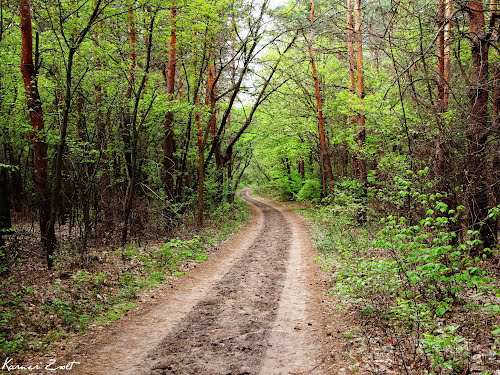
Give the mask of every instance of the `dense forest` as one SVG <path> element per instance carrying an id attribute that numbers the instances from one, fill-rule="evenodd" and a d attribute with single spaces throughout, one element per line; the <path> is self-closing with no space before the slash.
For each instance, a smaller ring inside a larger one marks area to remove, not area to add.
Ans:
<path id="1" fill-rule="evenodd" d="M 377 330 L 396 338 L 392 345 L 399 373 L 476 373 L 493 374 L 499 366 L 500 324 L 498 231 L 500 216 L 500 91 L 499 14 L 495 0 L 372 0 L 289 0 L 0 0 L 0 319 L 2 352 L 9 356 L 40 349 L 61 336 L 50 336 L 58 323 L 68 332 L 80 331 L 104 310 L 101 302 L 90 310 L 77 302 L 62 306 L 59 298 L 38 301 L 44 314 L 60 321 L 28 329 L 21 316 L 32 322 L 40 318 L 29 306 L 43 287 L 34 281 L 38 276 L 61 290 L 61 281 L 94 285 L 73 293 L 89 293 L 82 301 L 103 299 L 107 273 L 97 267 L 108 254 L 117 254 L 122 266 L 152 243 L 161 242 L 161 255 L 147 255 L 142 261 L 160 282 L 165 263 L 173 273 L 183 261 L 205 261 L 205 247 L 217 243 L 205 229 L 225 227 L 224 235 L 237 230 L 250 214 L 236 192 L 248 185 L 257 194 L 288 202 L 312 224 L 311 232 L 337 294 Z M 129 288 L 131 282 L 117 276 L 118 283 Z M 472 357 L 482 363 L 474 370 Z M 18 332 L 32 330 L 36 337 Z"/>

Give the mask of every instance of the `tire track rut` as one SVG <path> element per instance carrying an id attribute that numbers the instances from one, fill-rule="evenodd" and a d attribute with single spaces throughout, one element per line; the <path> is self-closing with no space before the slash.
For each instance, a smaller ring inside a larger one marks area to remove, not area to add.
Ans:
<path id="1" fill-rule="evenodd" d="M 164 339 L 149 360 L 157 362 L 144 374 L 249 374 L 258 373 L 266 351 L 271 328 L 276 317 L 281 293 L 283 289 L 292 236 L 291 230 L 283 214 L 275 208 L 247 196 L 246 199 L 263 211 L 264 219 L 263 227 L 256 240 L 203 300 L 198 303 L 178 327 Z"/>

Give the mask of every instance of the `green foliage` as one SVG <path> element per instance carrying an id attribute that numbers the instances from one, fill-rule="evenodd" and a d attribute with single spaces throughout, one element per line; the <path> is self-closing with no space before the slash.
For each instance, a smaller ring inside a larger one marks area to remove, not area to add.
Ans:
<path id="1" fill-rule="evenodd" d="M 500 310 L 497 304 L 484 297 L 498 291 L 493 277 L 481 268 L 482 257 L 471 256 L 473 247 L 477 245 L 476 231 L 469 231 L 470 239 L 463 244 L 455 243 L 456 233 L 450 231 L 450 225 L 456 218 L 456 212 L 463 209 L 451 210 L 436 195 L 416 193 L 412 183 L 401 179 L 396 185 L 406 187 L 400 190 L 415 199 L 423 216 L 418 219 L 414 217 L 411 221 L 403 217 L 389 216 L 381 220 L 381 228 L 376 222 L 366 227 L 359 228 L 346 211 L 330 207 L 312 210 L 306 209 L 301 211 L 316 223 L 314 232 L 317 245 L 324 255 L 322 259 L 323 267 L 335 270 L 335 290 L 345 296 L 358 307 L 360 314 L 369 315 L 387 323 L 389 327 L 396 327 L 419 338 L 413 341 L 429 361 L 431 372 L 438 373 L 447 369 L 453 373 L 463 372 L 471 355 L 470 334 L 477 326 L 445 325 L 467 306 L 468 313 L 478 315 L 480 319 L 493 318 Z M 491 336 L 499 335 L 494 329 Z M 425 169 L 421 175 L 427 174 Z"/>
<path id="2" fill-rule="evenodd" d="M 180 264 L 191 261 L 200 262 L 207 260 L 207 254 L 199 236 L 195 236 L 189 240 L 182 240 L 178 238 L 170 241 L 163 246 L 163 257 L 169 270 L 177 270 Z"/>
<path id="3" fill-rule="evenodd" d="M 307 179 L 304 183 L 297 195 L 297 200 L 306 203 L 310 203 L 315 204 L 319 203 L 321 194 L 321 189 L 320 182 L 315 179 Z"/>
<path id="4" fill-rule="evenodd" d="M 471 354 L 466 351 L 465 338 L 455 333 L 459 327 L 455 326 L 447 326 L 446 328 L 436 330 L 436 334 L 424 333 L 424 338 L 419 341 L 421 343 L 427 355 L 431 358 L 432 365 L 435 369 L 440 366 L 446 369 L 452 370 L 456 373 L 462 372 L 469 354 Z"/>

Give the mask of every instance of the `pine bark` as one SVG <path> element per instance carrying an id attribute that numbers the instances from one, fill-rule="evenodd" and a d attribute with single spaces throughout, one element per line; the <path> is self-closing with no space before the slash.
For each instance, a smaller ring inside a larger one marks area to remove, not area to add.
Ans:
<path id="1" fill-rule="evenodd" d="M 48 232 L 50 217 L 50 197 L 48 179 L 47 146 L 43 136 L 44 126 L 43 112 L 38 87 L 38 68 L 33 59 L 33 48 L 32 25 L 30 4 L 30 0 L 21 0 L 20 7 L 21 43 L 22 43 L 21 60 L 21 71 L 23 79 L 31 125 L 33 130 L 31 134 L 34 150 L 35 187 L 39 210 L 39 217 L 41 241 L 46 253 L 47 263 L 51 266 L 53 248 L 48 241 L 50 236 Z"/>
<path id="2" fill-rule="evenodd" d="M 467 191 L 467 201 L 469 212 L 470 227 L 478 232 L 484 247 L 490 248 L 494 243 L 494 223 L 486 220 L 488 213 L 488 202 L 487 185 L 485 177 L 485 167 L 487 139 L 490 132 L 488 110 L 488 43 L 486 39 L 484 16 L 484 9 L 482 1 L 468 1 L 469 9 L 469 23 L 471 42 L 471 50 L 472 66 L 470 98 L 471 106 L 468 122 L 467 134 L 468 148 L 466 177 L 468 182 Z"/>
<path id="3" fill-rule="evenodd" d="M 440 30 L 437 39 L 438 48 L 437 87 L 437 97 L 436 106 L 438 129 L 438 134 L 435 145 L 435 158 L 434 171 L 437 181 L 437 189 L 441 192 L 451 194 L 451 188 L 449 183 L 451 167 L 449 157 L 448 147 L 445 140 L 445 131 L 441 114 L 448 111 L 449 87 L 451 75 L 450 66 L 450 45 L 451 23 L 449 18 L 451 17 L 451 0 L 439 0 L 438 9 L 438 26 Z M 453 204 L 449 198 L 445 200 L 448 205 Z"/>
<path id="4" fill-rule="evenodd" d="M 315 90 L 317 105 L 318 128 L 320 147 L 321 161 L 328 186 L 332 200 L 333 202 L 334 194 L 334 182 L 330 158 L 329 156 L 324 129 L 324 122 L 322 108 L 322 101 L 317 71 L 314 56 L 312 45 L 312 41 L 314 33 L 312 26 L 314 19 L 314 0 L 310 0 L 310 4 L 311 10 L 310 14 L 311 30 L 311 37 L 308 43 L 308 49 L 310 58 Z"/>

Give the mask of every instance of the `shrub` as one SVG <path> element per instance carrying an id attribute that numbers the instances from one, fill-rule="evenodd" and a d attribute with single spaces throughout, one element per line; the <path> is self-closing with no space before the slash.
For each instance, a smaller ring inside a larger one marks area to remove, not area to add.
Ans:
<path id="1" fill-rule="evenodd" d="M 304 182 L 304 184 L 300 190 L 297 195 L 297 200 L 302 202 L 315 203 L 319 203 L 320 199 L 321 191 L 321 186 L 319 181 L 315 179 L 309 179 Z"/>

